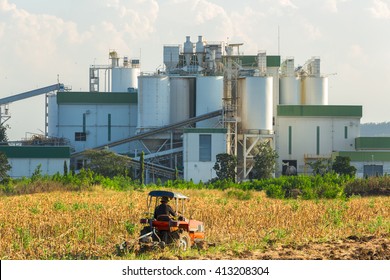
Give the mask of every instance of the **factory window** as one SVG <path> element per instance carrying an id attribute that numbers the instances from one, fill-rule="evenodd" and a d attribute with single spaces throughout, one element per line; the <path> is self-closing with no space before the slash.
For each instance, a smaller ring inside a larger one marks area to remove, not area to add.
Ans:
<path id="1" fill-rule="evenodd" d="M 320 128 L 321 127 L 317 126 L 316 135 L 316 139 L 317 137 L 316 142 L 317 142 L 316 145 L 317 143 L 316 148 L 316 154 L 319 155 L 320 153 Z"/>
<path id="2" fill-rule="evenodd" d="M 211 135 L 199 135 L 199 161 L 204 161 L 202 162 L 211 161 Z"/>
<path id="3" fill-rule="evenodd" d="M 75 132 L 75 141 L 86 141 L 86 133 L 84 132 Z"/>
<path id="4" fill-rule="evenodd" d="M 348 128 L 346 125 L 344 128 L 344 138 L 347 139 L 348 137 Z"/>
<path id="5" fill-rule="evenodd" d="M 83 116 L 83 132 L 87 131 L 86 130 L 86 113 L 84 113 Z"/>
<path id="6" fill-rule="evenodd" d="M 108 141 L 111 141 L 111 114 L 108 114 Z"/>
<path id="7" fill-rule="evenodd" d="M 289 126 L 288 135 L 288 154 L 291 155 L 292 153 L 292 126 Z"/>

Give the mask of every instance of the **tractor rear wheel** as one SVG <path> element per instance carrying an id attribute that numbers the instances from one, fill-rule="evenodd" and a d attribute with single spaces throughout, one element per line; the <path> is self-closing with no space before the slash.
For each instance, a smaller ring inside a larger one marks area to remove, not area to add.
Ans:
<path id="1" fill-rule="evenodd" d="M 185 251 L 189 250 L 191 246 L 191 242 L 190 237 L 188 233 L 189 232 L 183 232 L 179 234 L 179 237 L 177 241 L 176 240 L 176 244 L 179 250 Z"/>

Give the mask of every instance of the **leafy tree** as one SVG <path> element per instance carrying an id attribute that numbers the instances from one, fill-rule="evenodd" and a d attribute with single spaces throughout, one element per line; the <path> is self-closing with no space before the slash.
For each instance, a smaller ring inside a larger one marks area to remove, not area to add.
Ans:
<path id="1" fill-rule="evenodd" d="M 139 177 L 141 185 L 143 185 L 145 182 L 144 177 L 145 173 L 144 158 L 144 151 L 141 152 L 140 161 L 140 179 Z"/>
<path id="2" fill-rule="evenodd" d="M 31 176 L 31 180 L 34 181 L 36 181 L 42 178 L 42 168 L 41 170 L 42 164 L 38 164 Z"/>
<path id="3" fill-rule="evenodd" d="M 175 169 L 174 177 L 174 181 L 178 181 L 180 179 L 179 175 L 179 171 L 177 167 Z"/>
<path id="4" fill-rule="evenodd" d="M 355 167 L 350 165 L 350 163 L 351 159 L 348 157 L 340 156 L 336 156 L 336 158 L 332 166 L 333 171 L 340 175 L 347 175 L 353 177 L 354 177 L 356 173 L 356 169 Z"/>
<path id="5" fill-rule="evenodd" d="M 68 175 L 68 169 L 67 162 L 65 159 L 63 168 L 64 170 L 63 175 L 66 176 Z"/>
<path id="6" fill-rule="evenodd" d="M 275 164 L 278 157 L 277 153 L 276 152 L 271 146 L 269 142 L 263 142 L 257 146 L 259 151 L 257 155 L 256 155 L 254 159 L 253 176 L 254 179 L 260 179 L 271 178 L 273 173 L 275 172 L 275 168 L 276 168 Z"/>
<path id="7" fill-rule="evenodd" d="M 309 162 L 308 164 L 312 169 L 313 175 L 322 175 L 322 176 L 331 171 L 332 167 L 331 159 L 319 159 L 313 162 Z"/>
<path id="8" fill-rule="evenodd" d="M 235 182 L 236 176 L 237 158 L 233 155 L 232 155 L 225 153 L 221 153 L 223 154 L 218 154 L 216 157 L 216 162 L 213 168 L 216 172 L 217 176 L 219 180 L 229 180 Z"/>
<path id="9" fill-rule="evenodd" d="M 2 152 L 0 152 L 0 181 L 4 181 L 3 180 L 8 178 L 10 176 L 6 173 L 11 169 L 11 166 L 8 161 L 7 156 Z"/>
<path id="10" fill-rule="evenodd" d="M 10 126 L 6 125 L 0 124 L 0 143 L 2 142 L 6 142 L 8 141 L 8 137 L 6 131 L 9 127 Z"/>
<path id="11" fill-rule="evenodd" d="M 112 178 L 116 176 L 129 176 L 131 170 L 130 166 L 131 160 L 129 157 L 120 155 L 108 150 L 101 150 L 97 151 L 93 150 L 89 150 L 84 153 L 86 160 L 86 164 L 85 168 L 90 170 L 96 173 L 106 177 Z"/>

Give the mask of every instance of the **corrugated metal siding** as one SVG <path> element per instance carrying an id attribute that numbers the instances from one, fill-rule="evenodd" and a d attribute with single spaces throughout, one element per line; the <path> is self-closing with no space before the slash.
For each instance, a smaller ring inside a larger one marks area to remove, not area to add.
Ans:
<path id="1" fill-rule="evenodd" d="M 362 117 L 362 106 L 355 106 L 333 105 L 277 105 L 277 116 L 291 116 L 314 117 L 319 116 L 324 117 Z"/>

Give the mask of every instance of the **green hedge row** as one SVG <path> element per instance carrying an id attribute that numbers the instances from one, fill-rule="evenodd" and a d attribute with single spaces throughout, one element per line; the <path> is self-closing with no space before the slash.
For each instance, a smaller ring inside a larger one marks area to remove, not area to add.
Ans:
<path id="1" fill-rule="evenodd" d="M 249 181 L 237 183 L 226 180 L 212 180 L 206 183 L 201 182 L 196 184 L 191 181 L 188 182 L 181 180 L 161 182 L 159 179 L 156 184 L 150 184 L 149 187 L 176 189 L 212 189 L 229 190 L 234 189 L 244 191 L 254 190 L 261 191 L 265 191 L 268 197 L 281 199 L 288 198 L 295 198 L 299 197 L 305 199 L 335 198 L 354 195 L 390 195 L 390 176 L 380 177 L 374 177 L 363 179 L 357 179 L 344 176 L 339 176 L 333 173 L 329 173 L 324 175 L 310 176 L 284 176 L 276 178 Z M 138 181 L 134 181 L 130 177 L 120 176 L 109 178 L 96 174 L 89 170 L 82 170 L 76 174 L 70 174 L 62 175 L 58 173 L 52 176 L 42 176 L 39 167 L 31 178 L 13 179 L 8 179 L 0 183 L 0 194 L 7 195 L 24 194 L 57 190 L 63 190 L 78 191 L 92 188 L 94 186 L 98 185 L 104 188 L 122 191 L 131 190 L 145 187 Z"/>

